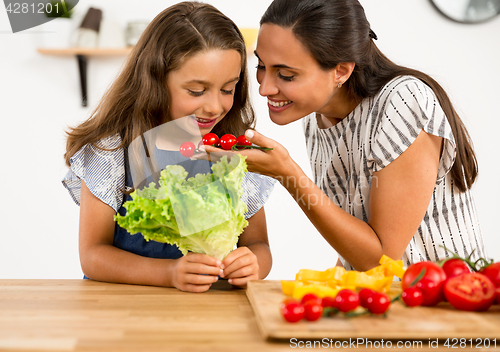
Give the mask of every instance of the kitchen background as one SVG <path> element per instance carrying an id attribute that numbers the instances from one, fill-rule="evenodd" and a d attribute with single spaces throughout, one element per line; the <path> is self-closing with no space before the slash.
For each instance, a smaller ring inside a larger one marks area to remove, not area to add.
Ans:
<path id="1" fill-rule="evenodd" d="M 13 34 L 3 6 L 0 10 L 0 111 L 2 135 L 0 139 L 1 161 L 0 183 L 2 187 L 0 194 L 0 279 L 19 278 L 82 278 L 78 255 L 78 223 L 79 209 L 60 182 L 67 170 L 63 160 L 65 141 L 64 130 L 87 118 L 119 71 L 125 56 L 98 56 L 88 58 L 88 107 L 82 107 L 77 62 L 73 56 L 41 55 L 36 49 L 47 45 L 47 35 L 56 36 L 49 23 Z M 473 191 L 484 237 L 490 257 L 500 260 L 500 233 L 498 225 L 500 191 L 498 145 L 500 122 L 498 103 L 500 95 L 500 16 L 481 24 L 460 24 L 446 19 L 426 0 L 361 0 L 372 28 L 380 39 L 375 43 L 395 62 L 423 70 L 438 80 L 448 92 L 472 137 L 479 160 L 480 174 Z M 268 228 L 274 264 L 268 279 L 292 279 L 300 268 L 323 270 L 336 264 L 337 255 L 321 237 L 285 190 L 278 184 L 266 206 Z M 102 10 L 103 19 L 101 30 L 108 29 L 107 45 L 122 46 L 120 37 L 129 22 L 150 20 L 175 1 L 141 0 L 112 0 L 100 1 L 80 0 L 74 11 L 72 26 L 77 27 L 90 7 Z M 256 57 L 251 53 L 248 58 L 252 85 L 252 97 L 258 120 L 257 129 L 283 144 L 310 176 L 310 172 L 300 121 L 281 128 L 272 124 L 268 118 L 266 98 L 259 96 L 255 75 Z M 272 0 L 208 0 L 242 28 L 258 28 L 258 21 Z"/>

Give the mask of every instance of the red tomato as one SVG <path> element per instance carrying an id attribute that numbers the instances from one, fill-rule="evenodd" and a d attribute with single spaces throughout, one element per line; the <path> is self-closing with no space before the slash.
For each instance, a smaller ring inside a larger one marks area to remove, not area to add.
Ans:
<path id="1" fill-rule="evenodd" d="M 338 309 L 342 312 L 348 312 L 355 309 L 356 308 L 360 305 L 360 299 L 358 294 L 348 289 L 343 289 L 338 292 L 336 297 L 335 298 L 335 302 L 337 306 Z"/>
<path id="2" fill-rule="evenodd" d="M 280 304 L 280 310 L 283 317 L 286 321 L 291 322 L 298 322 L 304 318 L 305 310 L 303 305 L 298 301 L 294 299 L 287 299 Z"/>
<path id="3" fill-rule="evenodd" d="M 246 139 L 245 135 L 241 135 L 236 139 L 237 141 L 237 145 L 240 146 L 252 146 L 252 143 Z"/>
<path id="4" fill-rule="evenodd" d="M 444 270 L 435 263 L 428 261 L 423 261 L 410 265 L 407 269 L 402 279 L 402 289 L 404 290 L 410 286 L 420 274 L 423 269 L 425 269 L 425 273 L 416 285 L 423 293 L 423 306 L 432 306 L 437 304 L 444 299 L 443 289 L 446 278 Z"/>
<path id="5" fill-rule="evenodd" d="M 222 149 L 227 150 L 231 150 L 231 149 L 236 143 L 236 138 L 234 135 L 230 134 L 224 134 L 220 139 L 220 145 Z"/>
<path id="6" fill-rule="evenodd" d="M 307 302 L 309 301 L 313 301 L 320 304 L 322 303 L 321 297 L 320 299 L 316 294 L 312 293 L 307 293 L 302 297 L 301 302 L 303 305 Z"/>
<path id="7" fill-rule="evenodd" d="M 189 158 L 193 156 L 195 151 L 195 147 L 194 143 L 190 142 L 185 142 L 180 146 L 179 150 L 182 156 Z"/>
<path id="8" fill-rule="evenodd" d="M 445 261 L 442 267 L 447 277 L 447 279 L 466 273 L 470 273 L 470 269 L 468 265 L 463 261 L 462 260 L 457 258 L 452 258 L 454 259 L 449 259 Z"/>
<path id="9" fill-rule="evenodd" d="M 203 136 L 202 141 L 204 145 L 213 146 L 217 144 L 219 140 L 218 136 L 214 133 L 208 133 Z"/>
<path id="10" fill-rule="evenodd" d="M 496 304 L 500 304 L 500 287 L 498 289 L 497 287 L 495 291 L 496 293 L 495 292 L 496 297 Z"/>
<path id="11" fill-rule="evenodd" d="M 322 298 L 322 306 L 325 308 L 329 307 L 332 308 L 336 308 L 336 302 L 334 297 L 326 296 Z"/>
<path id="12" fill-rule="evenodd" d="M 391 301 L 388 295 L 384 293 L 378 292 L 374 292 L 367 300 L 367 308 L 371 313 L 376 314 L 381 314 L 385 313 L 388 309 L 390 305 Z"/>
<path id="13" fill-rule="evenodd" d="M 361 306 L 365 308 L 369 307 L 368 306 L 367 303 L 368 298 L 372 296 L 372 295 L 376 292 L 372 290 L 367 288 L 363 288 L 359 293 L 360 303 Z"/>
<path id="14" fill-rule="evenodd" d="M 480 273 L 488 277 L 496 287 L 500 287 L 500 262 L 499 262 L 492 264 L 480 270 Z"/>
<path id="15" fill-rule="evenodd" d="M 452 306 L 459 310 L 472 311 L 483 311 L 488 309 L 493 303 L 495 299 L 495 287 L 489 278 L 482 274 L 478 273 L 469 273 L 467 274 L 463 274 L 450 279 L 446 284 L 444 291 L 447 299 Z"/>
<path id="16" fill-rule="evenodd" d="M 422 291 L 415 287 L 411 287 L 404 289 L 401 295 L 401 296 L 405 304 L 410 307 L 418 306 L 422 305 L 423 301 L 423 296 Z"/>
<path id="17" fill-rule="evenodd" d="M 304 304 L 304 316 L 306 320 L 311 321 L 315 321 L 321 318 L 323 312 L 323 308 L 322 305 L 313 299 L 308 301 Z"/>

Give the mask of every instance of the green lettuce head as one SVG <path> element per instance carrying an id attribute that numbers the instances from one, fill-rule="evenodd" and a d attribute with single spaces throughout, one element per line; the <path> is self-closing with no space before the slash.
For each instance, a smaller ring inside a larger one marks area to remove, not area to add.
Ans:
<path id="1" fill-rule="evenodd" d="M 188 173 L 181 165 L 170 165 L 161 171 L 159 185 L 153 183 L 141 190 L 136 190 L 131 193 L 132 200 L 123 204 L 127 212 L 125 216 L 116 215 L 115 219 L 120 226 L 132 234 L 142 233 L 146 241 L 152 240 L 177 246 L 184 255 L 189 251 L 197 253 L 204 253 L 221 260 L 234 249 L 238 241 L 239 236 L 248 223 L 244 216 L 248 206 L 240 200 L 243 193 L 243 179 L 247 170 L 245 157 L 233 155 L 229 162 L 227 156 L 223 156 L 221 160 L 212 165 L 212 173 L 198 174 L 186 180 Z"/>

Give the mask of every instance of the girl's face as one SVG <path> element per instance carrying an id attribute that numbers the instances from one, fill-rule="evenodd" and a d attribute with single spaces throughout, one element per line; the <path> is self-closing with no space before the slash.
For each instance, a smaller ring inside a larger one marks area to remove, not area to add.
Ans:
<path id="1" fill-rule="evenodd" d="M 171 99 L 171 115 L 174 120 L 191 115 L 182 122 L 182 128 L 195 136 L 202 136 L 207 133 L 226 115 L 233 105 L 233 98 L 235 89 L 238 82 L 241 70 L 241 55 L 235 50 L 210 50 L 200 52 L 189 58 L 176 70 L 169 73 L 167 83 Z"/>
<path id="2" fill-rule="evenodd" d="M 260 95 L 267 97 L 270 117 L 273 122 L 279 125 L 284 125 L 290 123 L 310 114 L 316 112 L 327 115 L 331 114 L 331 107 L 335 105 L 333 97 L 338 90 L 334 70 L 324 71 L 308 50 L 295 36 L 291 30 L 272 24 L 263 24 L 260 29 L 255 52 L 259 60 L 257 71 L 257 79 L 260 85 L 259 91 Z"/>

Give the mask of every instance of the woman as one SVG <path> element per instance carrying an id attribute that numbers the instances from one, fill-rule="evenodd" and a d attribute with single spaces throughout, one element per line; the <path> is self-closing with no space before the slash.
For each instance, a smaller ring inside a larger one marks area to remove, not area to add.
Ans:
<path id="1" fill-rule="evenodd" d="M 270 117 L 276 124 L 283 125 L 302 119 L 314 180 L 310 180 L 280 144 L 253 131 L 247 131 L 247 139 L 260 146 L 275 148 L 271 151 L 243 151 L 250 170 L 277 178 L 291 194 L 321 234 L 339 254 L 340 260 L 347 269 L 366 270 L 376 266 L 382 254 L 403 259 L 406 265 L 423 260 L 440 260 L 449 255 L 444 246 L 463 256 L 486 256 L 470 189 L 477 176 L 477 163 L 468 133 L 445 92 L 435 80 L 420 71 L 396 65 L 379 50 L 373 41 L 377 38 L 366 18 L 362 7 L 357 0 L 275 0 L 263 15 L 256 50 L 259 61 L 257 72 L 260 95 L 267 97 Z"/>

